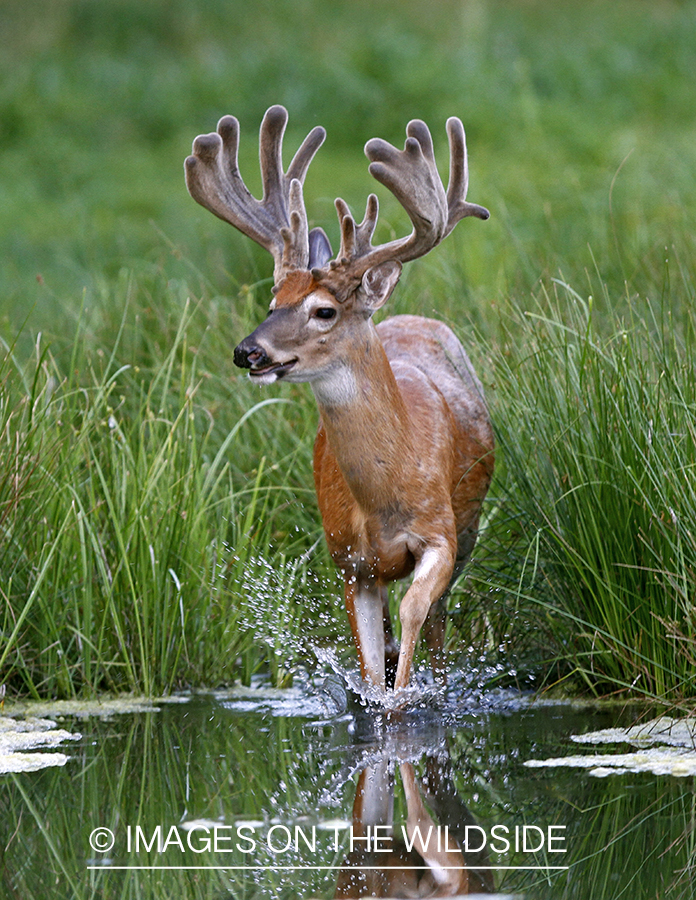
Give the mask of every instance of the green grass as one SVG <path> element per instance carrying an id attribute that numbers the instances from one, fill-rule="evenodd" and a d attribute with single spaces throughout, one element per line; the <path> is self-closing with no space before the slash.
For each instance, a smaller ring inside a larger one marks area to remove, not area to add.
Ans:
<path id="1" fill-rule="evenodd" d="M 258 190 L 257 129 L 266 106 L 281 101 L 290 111 L 286 158 L 317 122 L 329 131 L 305 184 L 309 216 L 338 240 L 332 201 L 338 192 L 358 211 L 372 187 L 361 145 L 375 134 L 400 143 L 407 120 L 418 115 L 431 124 L 441 165 L 446 167 L 445 117 L 456 113 L 468 129 L 472 199 L 491 208 L 491 222 L 463 222 L 442 248 L 408 268 L 388 311 L 435 313 L 460 333 L 486 383 L 499 436 L 498 471 L 471 580 L 477 602 L 458 592 L 453 645 L 502 649 L 506 669 L 549 654 L 597 690 L 620 686 L 676 701 L 693 695 L 693 333 L 696 146 L 692 113 L 696 42 L 696 7 L 692 2 L 629 0 L 559 6 L 544 0 L 380 4 L 212 0 L 208 3 L 69 0 L 37 4 L 7 0 L 0 11 L 4 42 L 0 65 L 0 255 L 0 333 L 8 350 L 0 364 L 0 678 L 20 693 L 68 695 L 107 688 L 160 692 L 185 684 L 230 680 L 270 662 L 277 683 L 286 680 L 286 663 L 268 647 L 268 629 L 346 631 L 340 601 L 326 598 L 335 585 L 311 488 L 311 442 L 317 418 L 309 390 L 301 386 L 260 393 L 235 373 L 230 351 L 264 314 L 271 266 L 264 253 L 192 202 L 184 189 L 182 164 L 194 137 L 230 111 L 242 120 L 242 174 Z M 382 192 L 381 239 L 403 232 L 405 216 Z M 316 579 L 317 607 L 302 597 L 302 584 Z M 255 594 L 264 598 L 266 614 L 247 606 Z"/>
<path id="2" fill-rule="evenodd" d="M 249 405 L 228 428 L 220 425 L 205 390 L 206 372 L 199 370 L 200 347 L 190 348 L 195 313 L 187 307 L 162 359 L 152 370 L 115 361 L 124 350 L 117 336 L 109 357 L 84 351 L 84 334 L 78 331 L 67 376 L 39 341 L 34 358 L 22 368 L 6 353 L 1 387 L 0 505 L 3 635 L 0 669 L 13 688 L 33 694 L 66 696 L 102 689 L 158 694 L 189 683 L 217 683 L 241 674 L 248 678 L 264 659 L 247 627 L 247 593 L 258 589 L 265 558 L 280 546 L 295 552 L 296 539 L 282 532 L 282 507 L 303 495 L 301 486 L 289 487 L 269 473 L 262 454 L 254 453 L 256 470 L 238 469 L 233 460 L 251 455 L 244 445 L 279 447 L 280 416 L 253 427 L 268 408 L 289 403 L 269 396 Z M 318 530 L 311 522 L 304 534 Z"/>
<path id="3" fill-rule="evenodd" d="M 671 309 L 670 294 L 651 302 L 634 297 L 630 314 L 595 326 L 593 297 L 583 298 L 565 284 L 557 283 L 552 296 L 544 295 L 531 310 L 510 312 L 508 341 L 495 357 L 496 385 L 495 417 L 502 461 L 498 490 L 503 497 L 489 527 L 487 579 L 503 588 L 506 600 L 495 604 L 499 639 L 515 641 L 525 616 L 540 620 L 558 656 L 595 689 L 633 688 L 652 697 L 676 701 L 694 693 L 694 652 L 696 640 L 692 586 L 695 567 L 696 467 L 693 310 Z M 495 575 L 505 569 L 509 582 Z M 676 329 L 675 318 L 685 319 Z"/>

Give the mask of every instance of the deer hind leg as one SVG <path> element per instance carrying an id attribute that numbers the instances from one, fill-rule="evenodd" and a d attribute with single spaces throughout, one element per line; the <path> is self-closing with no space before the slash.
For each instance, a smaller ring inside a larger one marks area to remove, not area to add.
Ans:
<path id="1" fill-rule="evenodd" d="M 368 578 L 352 572 L 344 574 L 345 582 L 345 604 L 359 660 L 362 678 L 379 687 L 385 687 L 385 636 L 384 605 L 381 585 L 373 578 Z"/>
<path id="2" fill-rule="evenodd" d="M 416 565 L 412 584 L 401 602 L 400 615 L 402 630 L 398 665 L 394 688 L 397 691 L 407 687 L 410 679 L 413 657 L 418 637 L 432 608 L 446 593 L 452 575 L 454 564 L 453 553 L 448 546 L 441 545 L 428 547 Z M 444 615 L 440 624 L 437 609 L 425 633 L 427 640 L 429 631 L 436 651 L 444 638 Z"/>

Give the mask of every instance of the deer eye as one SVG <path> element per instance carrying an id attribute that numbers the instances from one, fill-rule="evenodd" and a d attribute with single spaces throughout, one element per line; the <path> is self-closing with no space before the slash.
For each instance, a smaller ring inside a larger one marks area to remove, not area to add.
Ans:
<path id="1" fill-rule="evenodd" d="M 320 307 L 314 312 L 314 316 L 318 318 L 327 320 L 333 318 L 336 314 L 336 310 L 332 307 Z"/>

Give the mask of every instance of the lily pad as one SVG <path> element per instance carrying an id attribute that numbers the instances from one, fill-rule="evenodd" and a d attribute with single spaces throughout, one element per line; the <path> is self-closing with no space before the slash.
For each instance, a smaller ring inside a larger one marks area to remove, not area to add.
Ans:
<path id="1" fill-rule="evenodd" d="M 0 753 L 0 774 L 33 772 L 45 768 L 55 766 L 63 766 L 69 760 L 67 755 L 60 753 L 14 753 L 6 754 Z"/>
<path id="2" fill-rule="evenodd" d="M 147 712 L 159 712 L 163 703 L 186 703 L 189 698 L 185 696 L 151 699 L 152 698 L 126 695 L 112 698 L 107 696 L 89 700 L 19 701 L 5 706 L 6 713 L 13 716 L 54 717 L 60 718 L 66 716 L 81 718 L 95 717 L 107 719 L 114 715 Z"/>

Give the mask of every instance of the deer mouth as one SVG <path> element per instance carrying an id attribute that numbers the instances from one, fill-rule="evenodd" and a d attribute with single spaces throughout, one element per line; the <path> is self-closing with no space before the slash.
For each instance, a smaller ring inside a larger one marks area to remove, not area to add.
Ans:
<path id="1" fill-rule="evenodd" d="M 295 365 L 298 361 L 298 357 L 283 363 L 263 364 L 259 366 L 252 366 L 249 372 L 250 378 L 256 378 L 260 380 L 278 380 L 284 377 Z"/>

